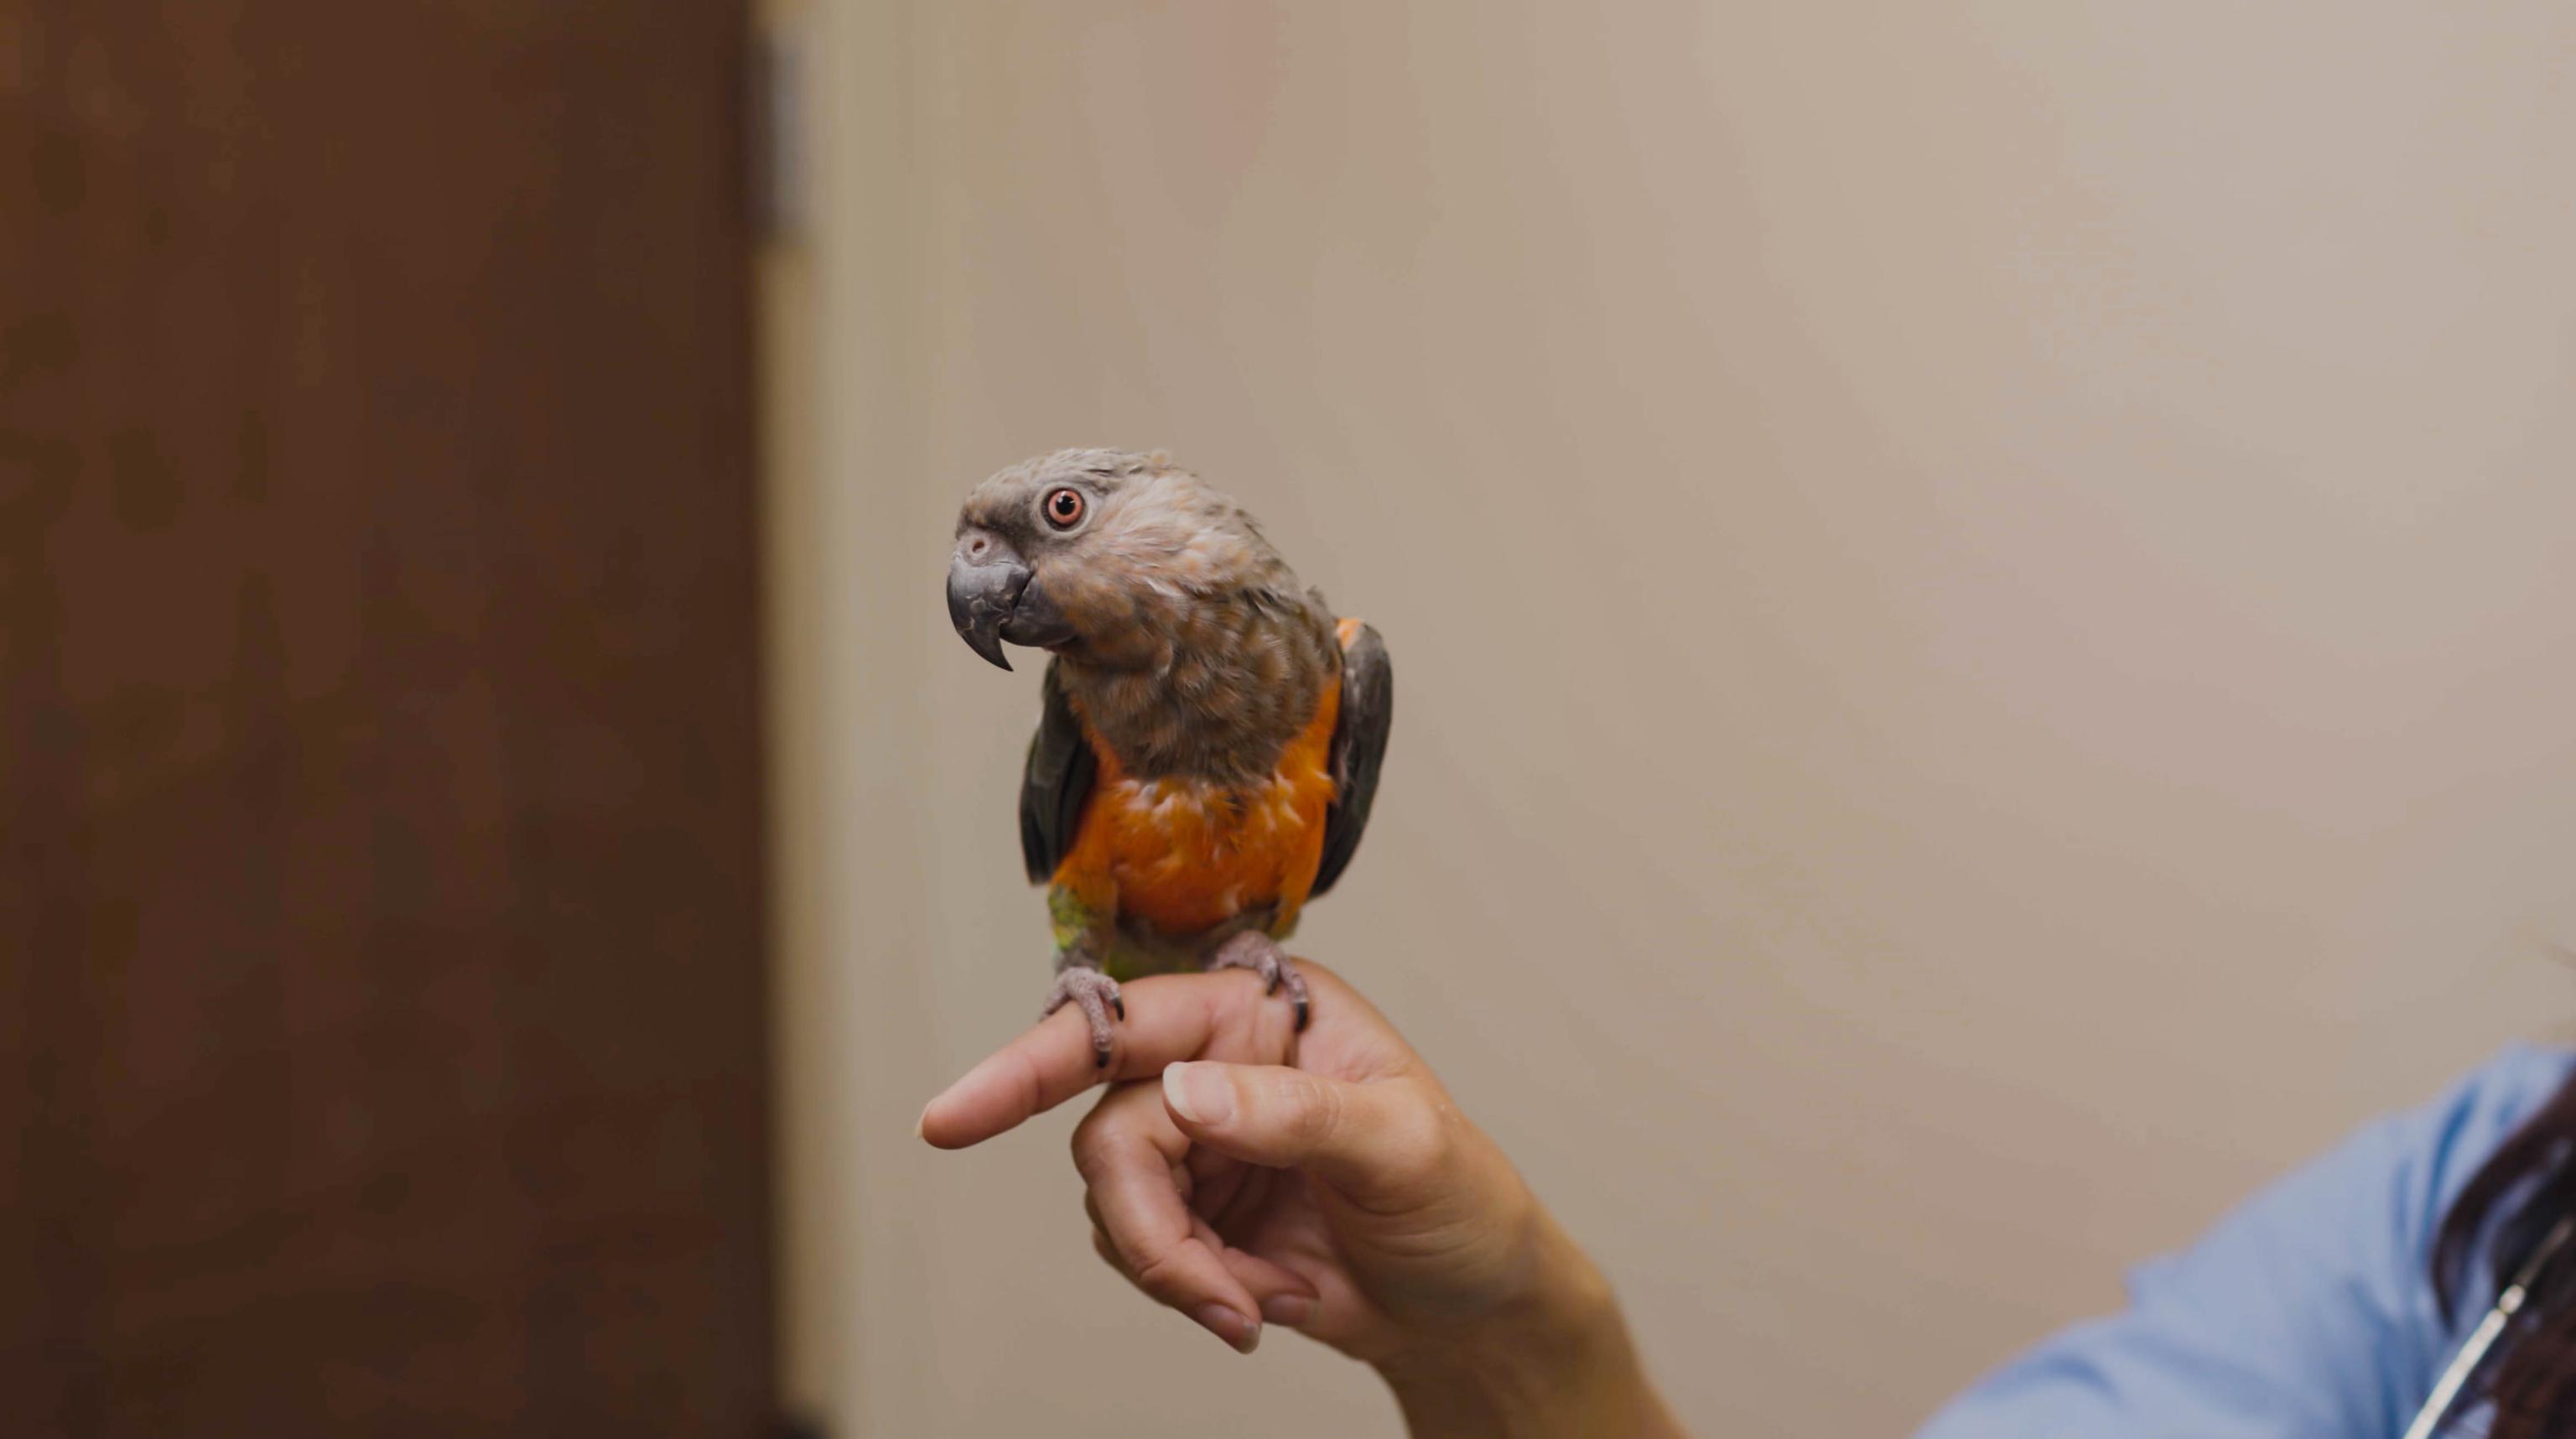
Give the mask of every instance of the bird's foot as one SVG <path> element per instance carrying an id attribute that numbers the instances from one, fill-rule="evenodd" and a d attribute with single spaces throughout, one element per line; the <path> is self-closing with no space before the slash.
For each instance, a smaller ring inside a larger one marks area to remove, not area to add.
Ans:
<path id="1" fill-rule="evenodd" d="M 1307 985 L 1290 964 L 1284 951 L 1269 935 L 1254 929 L 1234 934 L 1221 945 L 1205 966 L 1209 972 L 1238 968 L 1252 971 L 1262 980 L 1266 994 L 1279 994 L 1284 990 L 1295 1009 L 1295 1031 L 1302 1032 L 1310 1021 L 1310 1001 Z"/>
<path id="2" fill-rule="evenodd" d="M 1068 1003 L 1078 1006 L 1088 1023 L 1093 1046 L 1096 1068 L 1107 1068 L 1112 1055 L 1114 1032 L 1111 1014 L 1123 1021 L 1126 1013 L 1117 982 L 1089 965 L 1067 965 L 1059 970 L 1041 1013 L 1041 1021 Z"/>

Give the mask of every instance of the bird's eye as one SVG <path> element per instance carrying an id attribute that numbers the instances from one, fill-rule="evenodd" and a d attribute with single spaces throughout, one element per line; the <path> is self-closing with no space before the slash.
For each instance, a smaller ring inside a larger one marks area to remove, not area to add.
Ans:
<path id="1" fill-rule="evenodd" d="M 1080 490 L 1068 486 L 1055 488 L 1047 494 L 1042 503 L 1042 511 L 1049 524 L 1059 531 L 1069 530 L 1080 524 L 1086 512 L 1087 502 Z"/>

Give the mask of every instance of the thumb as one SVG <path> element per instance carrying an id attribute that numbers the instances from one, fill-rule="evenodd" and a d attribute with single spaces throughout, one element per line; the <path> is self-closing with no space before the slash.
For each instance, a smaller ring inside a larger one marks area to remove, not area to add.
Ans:
<path id="1" fill-rule="evenodd" d="M 1426 1185 L 1443 1171 L 1451 1139 L 1447 1103 L 1428 1086 L 1401 1079 L 1352 1084 L 1291 1067 L 1190 1062 L 1169 1064 L 1163 1072 L 1164 1104 L 1176 1123 L 1194 1142 L 1254 1165 L 1307 1170 L 1328 1185 L 1355 1198 L 1418 1202 Z"/>

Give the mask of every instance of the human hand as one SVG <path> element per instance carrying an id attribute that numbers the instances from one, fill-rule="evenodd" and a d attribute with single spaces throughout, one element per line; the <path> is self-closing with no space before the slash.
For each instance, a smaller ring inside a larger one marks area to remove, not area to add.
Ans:
<path id="1" fill-rule="evenodd" d="M 1109 1078 L 1113 1084 L 1074 1133 L 1073 1150 L 1100 1254 L 1141 1289 L 1246 1353 L 1258 1342 L 1261 1319 L 1297 1330 L 1378 1367 L 1395 1389 L 1417 1433 L 1668 1433 L 1600 1274 L 1551 1219 L 1495 1144 L 1463 1116 L 1429 1068 L 1374 1008 L 1326 968 L 1300 961 L 1315 998 L 1312 1024 L 1297 1035 L 1290 1010 L 1235 974 L 1156 976 L 1122 986 L 1128 1012 L 1109 1068 L 1096 1069 L 1088 1029 L 1061 1011 L 986 1059 L 924 1109 L 921 1136 L 943 1149 L 987 1140 Z M 1562 1426 L 1611 1422 L 1604 1415 L 1627 1415 L 1625 1430 Z"/>

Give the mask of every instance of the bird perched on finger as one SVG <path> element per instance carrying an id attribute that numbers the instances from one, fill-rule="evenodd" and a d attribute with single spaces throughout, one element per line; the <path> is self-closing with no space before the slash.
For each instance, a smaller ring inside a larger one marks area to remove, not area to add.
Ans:
<path id="1" fill-rule="evenodd" d="M 1306 903 L 1330 889 L 1348 866 L 1371 812 L 1391 722 L 1392 676 L 1384 643 L 1368 624 L 1335 617 L 1320 594 L 1303 586 L 1243 508 L 1161 454 L 1077 448 L 1012 465 L 980 483 L 962 506 L 946 589 L 951 620 L 969 648 L 1008 670 L 1007 644 L 1049 651 L 1040 720 L 1027 755 L 1018 809 L 1027 877 L 1049 886 L 1056 973 L 1042 1013 L 1075 1004 L 1090 1024 L 1096 1063 L 1107 1065 L 1114 1045 L 1119 979 L 1186 968 L 1247 969 L 1293 1005 L 1302 1030 L 1311 1000 L 1281 949 Z"/>

